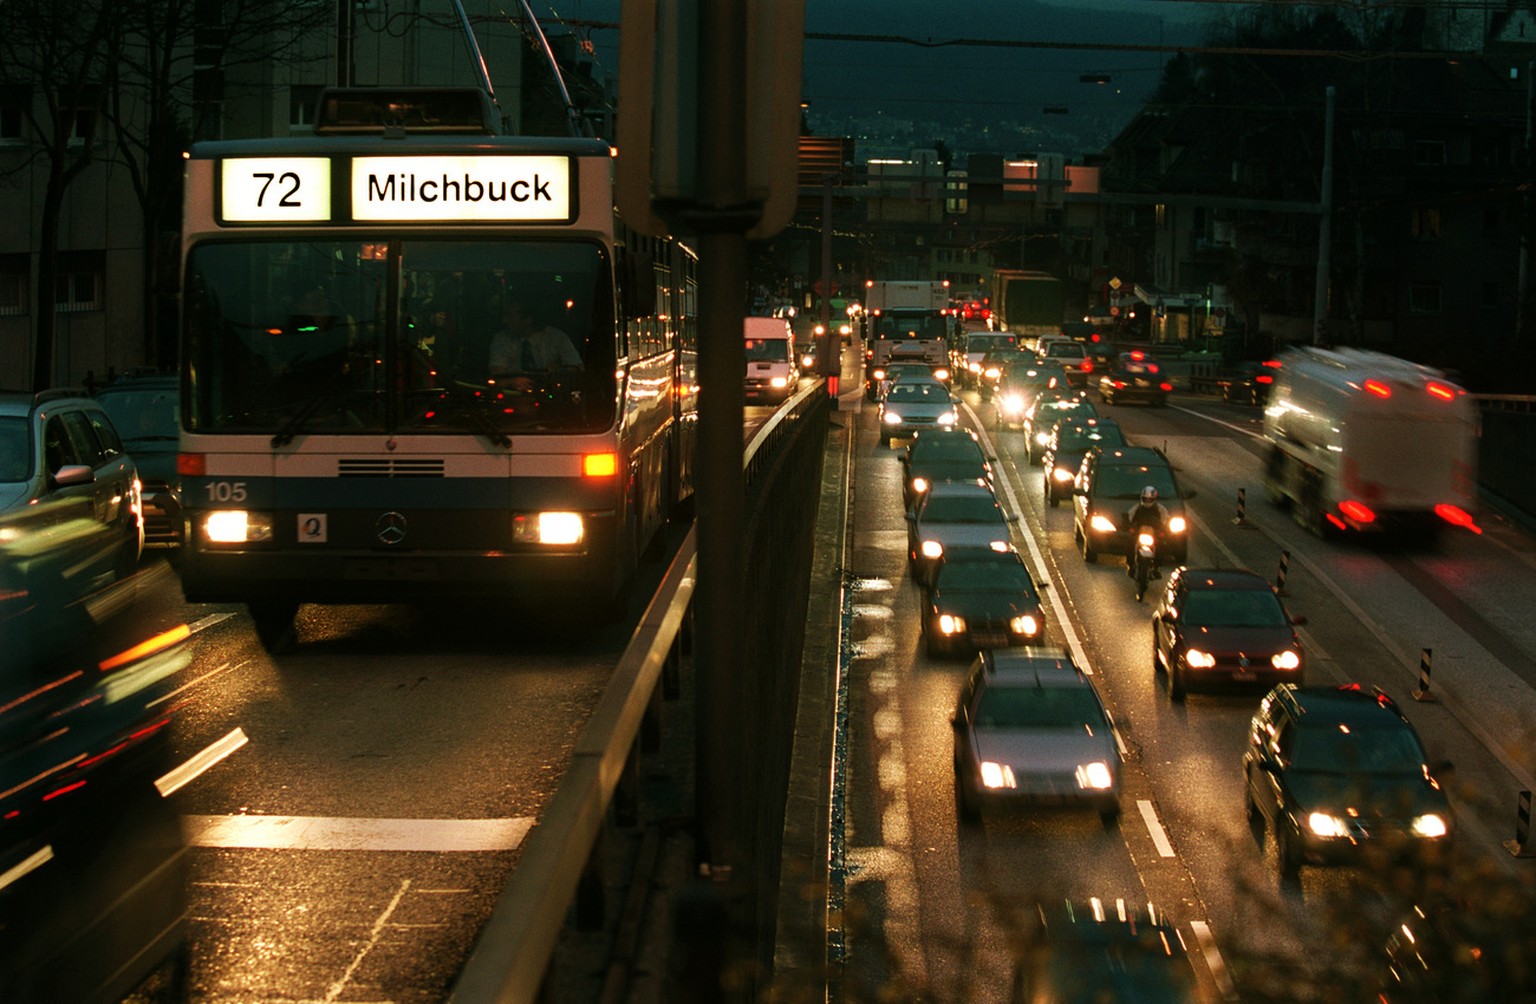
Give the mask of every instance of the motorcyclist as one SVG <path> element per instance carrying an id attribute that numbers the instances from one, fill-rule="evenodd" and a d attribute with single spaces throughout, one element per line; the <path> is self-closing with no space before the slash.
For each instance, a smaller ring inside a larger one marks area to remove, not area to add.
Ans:
<path id="1" fill-rule="evenodd" d="M 1149 484 L 1142 489 L 1138 501 L 1127 510 L 1128 543 L 1126 557 L 1127 576 L 1135 578 L 1136 541 L 1138 530 L 1144 527 L 1152 527 L 1160 541 L 1166 533 L 1169 513 L 1159 502 L 1157 489 Z M 1155 560 L 1151 572 L 1151 578 L 1161 578 Z"/>

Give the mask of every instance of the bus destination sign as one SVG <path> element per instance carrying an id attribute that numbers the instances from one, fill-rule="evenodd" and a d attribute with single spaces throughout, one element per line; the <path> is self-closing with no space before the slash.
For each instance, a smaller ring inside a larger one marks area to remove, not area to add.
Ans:
<path id="1" fill-rule="evenodd" d="M 324 222 L 331 219 L 330 159 L 325 157 L 249 157 L 224 159 L 221 163 L 220 188 L 220 216 L 225 222 L 256 223 Z"/>
<path id="2" fill-rule="evenodd" d="M 359 221 L 438 222 L 522 222 L 526 223 L 569 222 L 573 205 L 570 160 L 562 156 L 532 155 L 463 155 L 459 156 L 359 157 L 352 161 L 351 188 L 352 218 Z"/>

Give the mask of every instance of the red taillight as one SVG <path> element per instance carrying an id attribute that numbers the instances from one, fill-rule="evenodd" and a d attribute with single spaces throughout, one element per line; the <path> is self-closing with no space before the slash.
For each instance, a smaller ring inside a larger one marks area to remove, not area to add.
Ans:
<path id="1" fill-rule="evenodd" d="M 1282 368 L 1282 364 L 1280 360 L 1272 359 L 1263 361 L 1261 365 L 1268 368 L 1273 368 L 1277 369 Z"/>
<path id="2" fill-rule="evenodd" d="M 1464 510 L 1457 506 L 1447 503 L 1442 503 L 1435 506 L 1434 511 L 1439 517 L 1454 525 L 1464 527 L 1479 535 L 1483 532 L 1481 528 L 1475 524 L 1474 518 Z"/>
<path id="3" fill-rule="evenodd" d="M 1170 382 L 1160 382 L 1159 389 L 1165 392 L 1170 392 L 1174 389 Z"/>
<path id="4" fill-rule="evenodd" d="M 1134 361 L 1141 361 L 1145 359 L 1145 355 L 1142 351 L 1134 350 L 1130 354 L 1130 358 Z"/>
<path id="5" fill-rule="evenodd" d="M 1357 523 L 1369 523 L 1374 521 L 1376 517 L 1374 512 L 1370 508 L 1355 500 L 1346 500 L 1339 503 L 1338 509 L 1346 516 Z"/>
<path id="6" fill-rule="evenodd" d="M 1266 374 L 1261 374 L 1254 377 L 1255 383 L 1267 385 L 1273 383 L 1273 376 Z"/>
<path id="7" fill-rule="evenodd" d="M 1386 384 L 1374 379 L 1367 379 L 1364 383 L 1364 390 L 1371 394 L 1384 399 L 1391 397 L 1391 388 Z"/>
<path id="8" fill-rule="evenodd" d="M 1149 364 L 1147 368 L 1149 373 L 1156 373 L 1160 370 L 1156 364 Z"/>
<path id="9" fill-rule="evenodd" d="M 197 477 L 206 476 L 206 455 L 198 453 L 179 453 L 177 457 L 177 471 L 179 475 Z"/>
<path id="10" fill-rule="evenodd" d="M 1429 382 L 1426 386 L 1426 390 L 1431 395 L 1449 401 L 1454 399 L 1456 395 L 1454 389 L 1444 384 L 1436 382 Z"/>
<path id="11" fill-rule="evenodd" d="M 1093 369 L 1093 364 L 1091 360 L 1083 360 L 1080 368 L 1082 373 L 1090 373 Z"/>

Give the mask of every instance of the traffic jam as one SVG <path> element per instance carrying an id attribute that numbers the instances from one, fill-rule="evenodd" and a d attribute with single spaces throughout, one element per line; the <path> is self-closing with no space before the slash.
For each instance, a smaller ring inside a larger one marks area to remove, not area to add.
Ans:
<path id="1" fill-rule="evenodd" d="M 1478 415 L 1468 393 L 1441 372 L 1366 350 L 1293 348 L 1264 363 L 1256 391 L 1192 390 L 1143 345 L 1106 353 L 1094 378 L 1062 379 L 1039 337 L 958 336 L 946 370 L 888 361 L 857 421 L 852 537 L 846 932 L 850 981 L 867 988 L 914 981 L 941 1000 L 1439 1000 L 1469 978 L 1498 1000 L 1532 992 L 1507 957 L 1529 943 L 1529 821 L 1530 631 L 1519 609 L 1534 567 L 1529 537 L 1474 502 Z M 866 367 L 882 360 L 878 335 L 865 348 Z M 909 407 L 937 395 L 945 407 Z"/>

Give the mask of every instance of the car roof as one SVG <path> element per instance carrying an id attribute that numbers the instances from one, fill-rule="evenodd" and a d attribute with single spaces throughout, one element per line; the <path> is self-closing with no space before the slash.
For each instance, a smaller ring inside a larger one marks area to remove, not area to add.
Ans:
<path id="1" fill-rule="evenodd" d="M 1275 689 L 1280 700 L 1294 707 L 1303 721 L 1311 715 L 1328 723 L 1396 723 L 1412 729 L 1411 725 L 1389 696 L 1378 688 L 1369 688 L 1357 683 L 1337 685 L 1301 686 L 1284 683 Z"/>
<path id="2" fill-rule="evenodd" d="M 1053 646 L 1027 646 L 1005 650 L 988 650 L 977 657 L 985 666 L 988 680 L 1002 683 L 1092 687 L 1087 677 L 1073 661 L 1067 650 Z"/>
<path id="3" fill-rule="evenodd" d="M 176 389 L 180 383 L 178 377 L 172 374 L 146 374 L 121 377 L 111 384 L 98 388 L 94 393 L 98 398 L 116 391 L 136 391 L 146 389 Z"/>
<path id="4" fill-rule="evenodd" d="M 1253 571 L 1244 569 L 1194 567 L 1184 567 L 1179 573 L 1182 582 L 1188 589 L 1235 590 L 1268 591 L 1272 588 L 1267 580 Z"/>
<path id="5" fill-rule="evenodd" d="M 1139 466 L 1153 464 L 1168 465 L 1167 457 L 1154 447 L 1119 446 L 1111 449 L 1098 448 L 1100 465 L 1128 465 Z"/>
<path id="6" fill-rule="evenodd" d="M 63 402 L 99 408 L 86 391 L 80 388 L 57 388 L 37 393 L 22 391 L 0 391 L 0 415 L 19 416 L 29 415 L 39 404 Z"/>
<path id="7" fill-rule="evenodd" d="M 963 496 L 967 495 L 984 496 L 996 500 L 995 492 L 979 478 L 972 480 L 960 480 L 940 481 L 931 486 L 926 494 L 929 499 L 940 496 Z"/>

